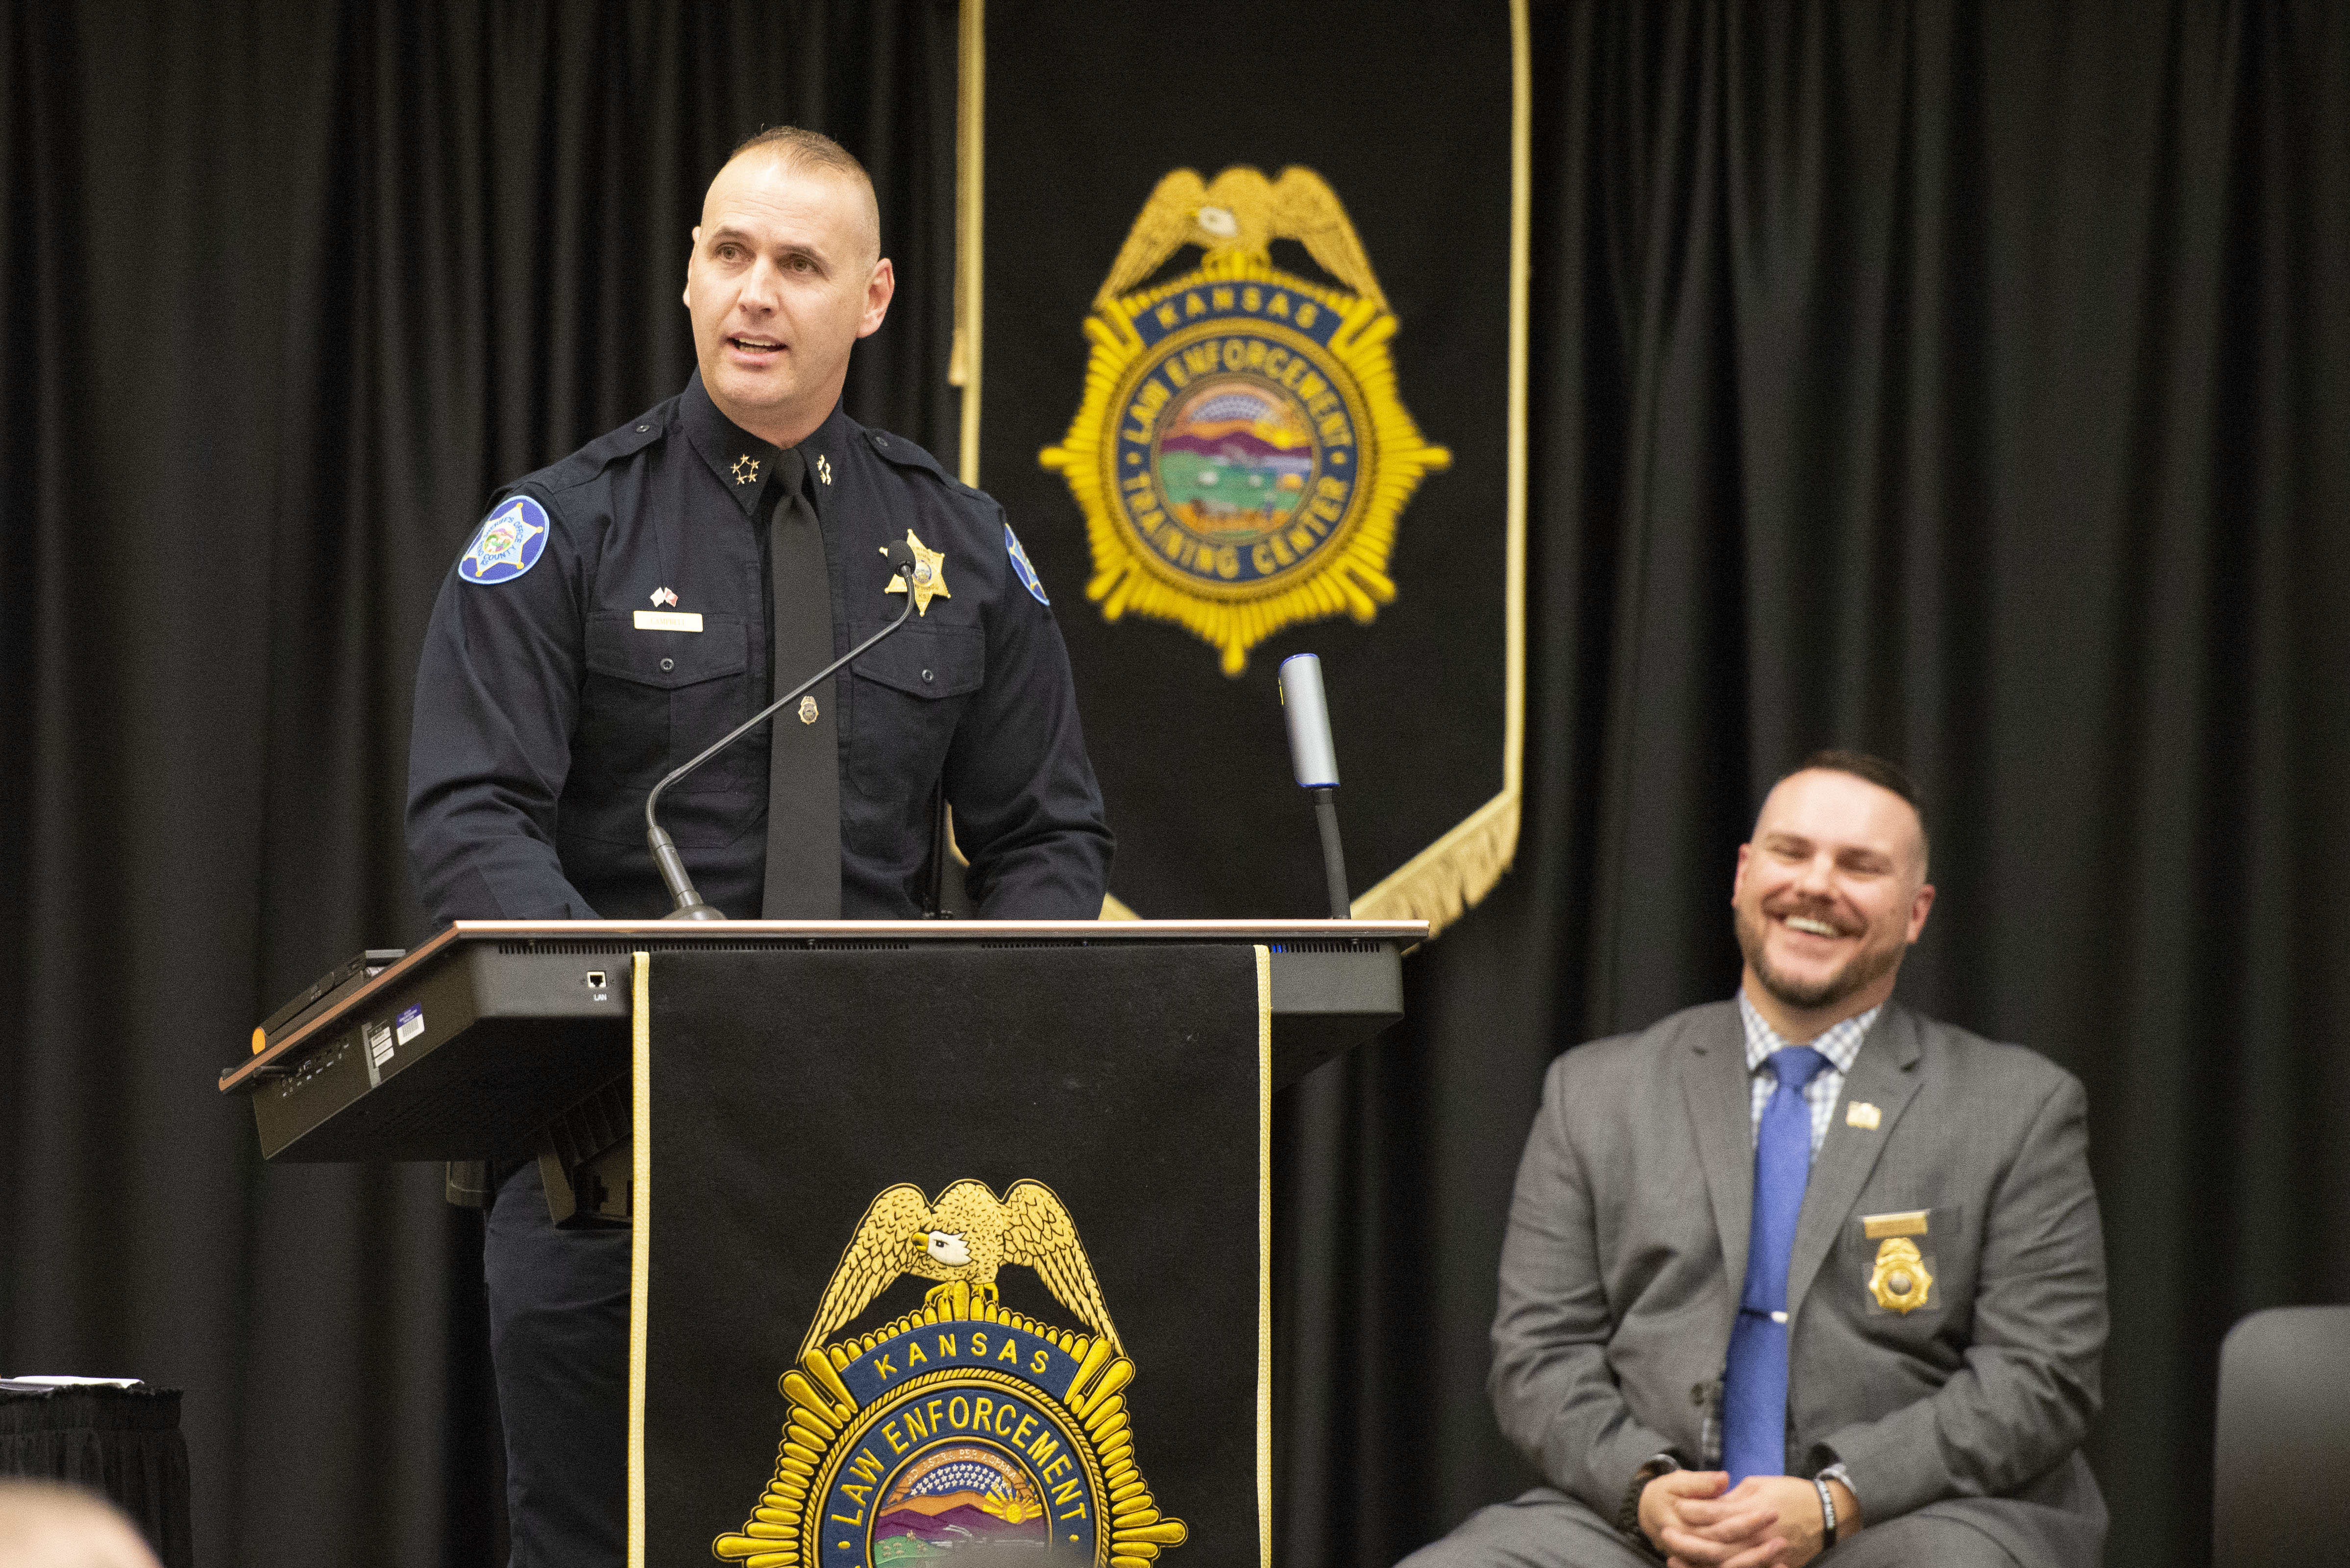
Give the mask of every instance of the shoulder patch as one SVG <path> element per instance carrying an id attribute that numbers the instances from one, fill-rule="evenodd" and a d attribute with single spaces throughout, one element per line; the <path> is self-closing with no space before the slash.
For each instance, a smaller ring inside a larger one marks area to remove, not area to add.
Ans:
<path id="1" fill-rule="evenodd" d="M 1014 572 L 1031 595 L 1042 605 L 1049 607 L 1050 602 L 1037 573 L 1009 524 L 1003 525 L 1004 543 Z"/>
<path id="2" fill-rule="evenodd" d="M 522 493 L 510 498 L 482 523 L 459 564 L 459 576 L 465 581 L 481 586 L 494 586 L 513 580 L 528 572 L 543 553 L 551 526 L 549 516 L 537 500 Z"/>

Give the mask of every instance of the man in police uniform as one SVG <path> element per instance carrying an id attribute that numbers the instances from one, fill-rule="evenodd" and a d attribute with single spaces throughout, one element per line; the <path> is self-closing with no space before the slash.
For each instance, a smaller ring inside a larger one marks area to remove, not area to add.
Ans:
<path id="1" fill-rule="evenodd" d="M 438 597 L 419 670 L 408 817 L 411 855 L 426 907 L 439 919 L 654 918 L 671 907 L 644 843 L 643 801 L 662 775 L 895 618 L 907 601 L 884 548 L 912 546 L 916 616 L 903 629 L 663 795 L 660 813 L 704 898 L 730 917 L 888 919 L 919 915 L 938 789 L 951 801 L 983 918 L 1095 919 L 1101 909 L 1112 845 L 1082 739 L 1065 649 L 1040 584 L 994 501 L 951 480 L 912 442 L 857 425 L 838 406 L 853 342 L 879 327 L 895 288 L 869 179 L 852 157 L 823 136 L 785 128 L 746 141 L 711 183 L 686 274 L 698 370 L 681 394 L 499 493 Z M 500 1166 L 484 1241 L 494 1364 L 507 1438 L 514 1568 L 617 1564 L 623 1559 L 628 1233 L 553 1228 L 534 1162 Z"/>

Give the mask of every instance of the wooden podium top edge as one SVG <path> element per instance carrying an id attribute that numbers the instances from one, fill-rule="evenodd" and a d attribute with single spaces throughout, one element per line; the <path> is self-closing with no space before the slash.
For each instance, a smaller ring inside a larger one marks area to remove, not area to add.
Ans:
<path id="1" fill-rule="evenodd" d="M 476 920 L 453 922 L 378 973 L 332 1008 L 289 1033 L 283 1040 L 220 1075 L 217 1088 L 224 1094 L 252 1087 L 263 1069 L 379 992 L 388 989 L 449 948 L 469 939 L 521 941 L 636 937 L 664 940 L 771 937 L 846 940 L 1009 940 L 1058 938 L 1087 941 L 1173 940 L 1281 940 L 1315 939 L 1392 940 L 1409 946 L 1426 940 L 1430 926 L 1422 920 L 1383 921 L 1316 919 L 1017 921 L 1014 920 L 794 921 L 733 920 L 691 922 L 660 920 Z"/>
<path id="2" fill-rule="evenodd" d="M 1087 940 L 1182 938 L 1276 939 L 1280 937 L 1425 940 L 1430 927 L 1424 920 L 1385 921 L 1305 919 L 1026 921 L 1023 920 L 846 920 L 827 921 L 731 920 L 691 922 L 665 920 L 455 921 L 442 936 L 484 936 L 515 940 L 639 935 L 671 938 L 706 933 L 732 936 L 767 935 L 838 938 L 989 938 L 1056 936 Z"/>

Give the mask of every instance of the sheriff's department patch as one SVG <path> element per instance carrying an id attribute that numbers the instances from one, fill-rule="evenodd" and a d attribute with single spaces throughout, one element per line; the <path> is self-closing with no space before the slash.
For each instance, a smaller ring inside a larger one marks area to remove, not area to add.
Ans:
<path id="1" fill-rule="evenodd" d="M 528 572 L 543 554 L 549 529 L 549 517 L 538 502 L 525 494 L 511 498 L 483 523 L 459 564 L 459 575 L 466 582 L 491 587 L 517 577 Z"/>
<path id="2" fill-rule="evenodd" d="M 1222 650 L 1224 672 L 1239 675 L 1253 647 L 1289 625 L 1344 612 L 1367 624 L 1398 592 L 1387 571 L 1399 515 L 1423 475 L 1450 466 L 1450 452 L 1425 442 L 1399 399 L 1388 343 L 1398 325 L 1336 193 L 1312 171 L 1292 166 L 1273 182 L 1243 166 L 1205 183 L 1184 169 L 1161 179 L 1097 296 L 1086 331 L 1094 343 L 1084 402 L 1063 443 L 1040 453 L 1044 467 L 1061 472 L 1087 516 L 1096 574 L 1086 590 L 1113 622 L 1128 611 L 1178 622 Z M 1295 238 L 1345 287 L 1329 287 L 1274 268 L 1267 247 L 1274 238 Z M 1157 286 L 1132 291 L 1186 243 L 1205 248 L 1200 269 Z"/>
<path id="3" fill-rule="evenodd" d="M 933 1204 L 914 1186 L 894 1186 L 878 1195 L 844 1253 L 805 1339 L 799 1366 L 780 1379 L 790 1407 L 773 1477 L 741 1529 L 712 1542 L 717 1559 L 757 1568 L 893 1568 L 974 1549 L 1034 1550 L 1039 1560 L 1102 1568 L 1142 1564 L 1187 1541 L 1187 1526 L 1163 1515 L 1138 1469 L 1125 1389 L 1134 1378 L 1071 1217 L 1052 1189 L 1032 1180 L 1014 1183 L 1001 1201 L 981 1181 L 953 1183 Z M 1003 1263 L 1029 1266 L 1085 1328 L 1055 1327 L 1000 1307 L 994 1277 Z M 940 1281 L 920 1312 L 827 1344 L 904 1273 Z"/>

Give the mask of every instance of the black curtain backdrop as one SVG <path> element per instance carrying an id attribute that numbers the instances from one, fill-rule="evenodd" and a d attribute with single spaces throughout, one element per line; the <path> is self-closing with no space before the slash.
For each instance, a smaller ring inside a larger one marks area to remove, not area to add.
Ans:
<path id="1" fill-rule="evenodd" d="M 202 1566 L 501 1563 L 502 1506 L 480 1300 L 478 1220 L 442 1205 L 436 1168 L 261 1168 L 249 1112 L 211 1086 L 259 1016 L 340 957 L 421 936 L 400 827 L 411 678 L 431 600 L 492 490 L 678 390 L 692 366 L 682 275 L 703 187 L 731 145 L 769 122 L 825 129 L 868 162 L 905 286 L 852 374 L 852 411 L 926 441 L 949 430 L 956 15 L 951 0 L 868 5 L 301 0 L 246 5 L 0 0 L 0 1369 L 127 1373 L 183 1387 Z"/>
<path id="2" fill-rule="evenodd" d="M 1416 964 L 1406 1025 L 1305 1091 L 1288 1149 L 1299 1370 L 1286 1414 L 1292 1560 L 1378 1563 L 1517 1483 L 1481 1397 L 1502 1211 L 1542 1069 L 1556 1050 L 1732 991 L 1738 966 L 1727 901 L 1733 851 L 1774 774 L 1819 744 L 1852 742 L 1903 758 L 1927 781 L 1940 901 L 1900 988 L 1909 1004 L 2046 1053 L 2086 1081 L 2111 1277 L 2113 1327 L 2093 1457 L 2112 1508 L 2111 1563 L 2207 1562 L 2216 1349 L 2238 1315 L 2271 1304 L 2350 1300 L 2350 1066 L 2343 1038 L 2350 682 L 2337 648 L 2350 580 L 2350 11 L 2323 4 L 1624 4 L 1536 9 L 1529 808 L 1517 871 Z"/>
<path id="3" fill-rule="evenodd" d="M 1279 1107 L 1282 1562 L 1380 1565 L 1524 1480 L 1482 1397 L 1501 1213 L 1543 1064 L 1560 1048 L 1731 990 L 1730 857 L 1768 780 L 1811 745 L 1848 741 L 1904 757 L 1929 787 L 1941 902 L 1902 988 L 1913 1005 L 2043 1050 L 2087 1080 L 2115 1294 L 2106 1411 L 2093 1449 L 2116 1516 L 2112 1562 L 2191 1564 L 2207 1555 L 2212 1379 L 2225 1326 L 2262 1305 L 2350 1299 L 2350 1062 L 2341 1041 L 2350 691 L 2331 638 L 2350 610 L 2350 22 L 2326 4 L 1616 4 L 1536 6 L 1528 816 L 1517 869 L 1482 907 L 1407 966 L 1412 1019 Z M 206 5 L 0 1 L 0 726 L 17 753 L 0 781 L 0 1370 L 126 1371 L 186 1387 L 201 1563 L 490 1563 L 497 1507 L 471 1218 L 440 1208 L 434 1171 L 261 1168 L 248 1117 L 211 1090 L 255 1018 L 338 957 L 420 934 L 399 828 L 411 670 L 430 597 L 488 490 L 674 390 L 690 362 L 680 287 L 685 228 L 723 149 L 765 120 L 827 128 L 874 164 L 904 289 L 852 379 L 852 410 L 953 455 L 945 366 L 951 203 L 952 8 L 774 5 Z"/>

